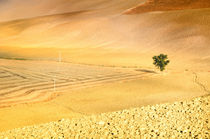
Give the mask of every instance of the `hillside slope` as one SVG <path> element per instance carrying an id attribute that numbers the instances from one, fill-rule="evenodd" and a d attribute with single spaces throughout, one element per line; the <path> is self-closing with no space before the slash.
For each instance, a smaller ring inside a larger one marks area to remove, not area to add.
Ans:
<path id="1" fill-rule="evenodd" d="M 146 0 L 128 0 L 130 1 L 124 0 L 112 0 L 114 1 L 106 0 L 55 0 L 5 0 L 1 0 L 0 3 L 0 21 L 7 21 L 17 19 L 22 19 L 34 17 L 39 16 L 50 15 L 64 13 L 79 11 L 84 10 L 94 10 L 101 9 L 99 10 L 111 9 L 116 11 L 117 10 L 125 10 L 126 8 L 130 8 L 136 5 L 145 1 Z M 10 10 L 7 9 L 12 9 Z"/>
<path id="2" fill-rule="evenodd" d="M 62 53 L 63 59 L 67 61 L 91 64 L 110 65 L 120 65 L 139 66 L 148 67 L 152 66 L 152 61 L 151 57 L 156 54 L 163 53 L 167 53 L 172 61 L 170 65 L 177 68 L 177 66 L 182 65 L 182 68 L 203 68 L 208 67 L 210 60 L 210 51 L 209 47 L 210 39 L 210 9 L 206 8 L 193 9 L 189 10 L 167 11 L 159 13 L 148 13 L 132 15 L 123 15 L 122 12 L 127 10 L 144 1 L 133 0 L 132 2 L 124 0 L 111 1 L 104 0 L 106 8 L 88 9 L 90 3 L 75 2 L 74 4 L 80 4 L 86 8 L 77 7 L 77 11 L 61 14 L 57 14 L 10 21 L 0 23 L 0 51 L 1 57 L 17 57 L 45 59 L 56 59 L 60 50 Z M 102 3 L 93 3 L 94 7 L 100 7 Z"/>

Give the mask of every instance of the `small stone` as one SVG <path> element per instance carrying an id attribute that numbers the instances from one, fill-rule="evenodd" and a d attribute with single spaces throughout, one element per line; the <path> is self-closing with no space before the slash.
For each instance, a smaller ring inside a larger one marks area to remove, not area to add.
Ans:
<path id="1" fill-rule="evenodd" d="M 101 121 L 97 124 L 102 125 L 106 124 L 105 123 L 104 121 Z"/>

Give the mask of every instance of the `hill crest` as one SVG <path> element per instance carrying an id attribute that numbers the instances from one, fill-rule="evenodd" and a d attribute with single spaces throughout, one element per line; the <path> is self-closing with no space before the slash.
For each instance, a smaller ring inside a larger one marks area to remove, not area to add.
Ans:
<path id="1" fill-rule="evenodd" d="M 126 14 L 136 14 L 148 12 L 157 11 L 167 11 L 176 10 L 193 9 L 210 8 L 210 0 L 181 0 L 183 1 L 175 0 L 147 0 L 146 2 L 135 7 L 127 10 L 123 13 Z"/>

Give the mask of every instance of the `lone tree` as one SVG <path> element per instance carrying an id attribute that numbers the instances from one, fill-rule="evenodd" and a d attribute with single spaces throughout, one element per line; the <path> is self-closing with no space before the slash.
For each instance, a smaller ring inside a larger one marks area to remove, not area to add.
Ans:
<path id="1" fill-rule="evenodd" d="M 161 54 L 158 56 L 154 56 L 153 59 L 154 60 L 153 64 L 159 69 L 161 70 L 159 71 L 161 71 L 165 70 L 165 66 L 170 62 L 168 59 L 167 55 Z"/>

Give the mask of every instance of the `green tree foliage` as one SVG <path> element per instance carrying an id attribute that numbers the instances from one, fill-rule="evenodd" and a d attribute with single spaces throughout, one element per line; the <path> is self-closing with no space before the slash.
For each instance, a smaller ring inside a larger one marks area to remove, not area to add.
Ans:
<path id="1" fill-rule="evenodd" d="M 161 71 L 165 70 L 166 65 L 171 61 L 168 60 L 168 56 L 163 54 L 158 55 L 160 56 L 154 56 L 153 59 L 154 60 L 153 64 Z"/>

